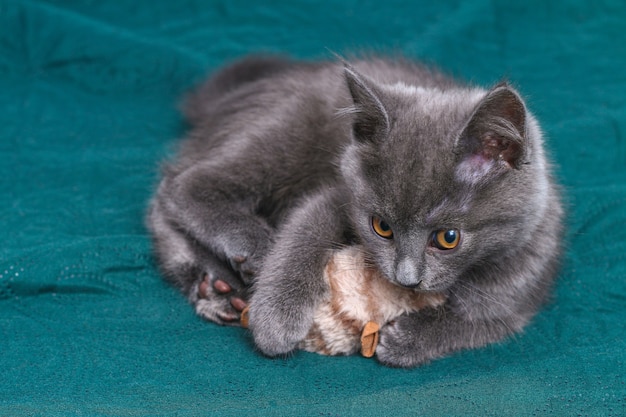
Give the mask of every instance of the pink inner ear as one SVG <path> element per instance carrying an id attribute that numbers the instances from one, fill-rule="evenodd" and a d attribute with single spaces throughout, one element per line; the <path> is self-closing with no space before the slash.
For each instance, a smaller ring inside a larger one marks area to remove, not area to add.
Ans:
<path id="1" fill-rule="evenodd" d="M 480 152 L 486 159 L 500 159 L 502 151 L 504 151 L 507 147 L 507 145 L 502 139 L 491 132 L 487 132 L 482 136 L 481 141 L 482 144 Z"/>
<path id="2" fill-rule="evenodd" d="M 484 135 L 482 139 L 482 143 L 483 153 L 492 158 L 496 156 L 498 151 L 502 148 L 503 144 L 501 139 L 498 138 L 490 132 L 489 132 Z M 495 150 L 495 155 L 494 153 Z"/>
<path id="3" fill-rule="evenodd" d="M 515 168 L 515 162 L 519 157 L 521 150 L 520 145 L 510 140 L 507 140 L 491 132 L 486 132 L 481 139 L 481 147 L 468 155 L 458 164 L 455 173 L 457 180 L 469 184 L 476 184 L 487 178 L 492 171 L 497 170 L 504 171 L 508 168 Z"/>
<path id="4" fill-rule="evenodd" d="M 515 162 L 520 155 L 521 148 L 517 143 L 504 139 L 492 132 L 486 132 L 481 139 L 482 145 L 480 154 L 484 159 L 503 160 L 511 167 L 515 167 Z"/>

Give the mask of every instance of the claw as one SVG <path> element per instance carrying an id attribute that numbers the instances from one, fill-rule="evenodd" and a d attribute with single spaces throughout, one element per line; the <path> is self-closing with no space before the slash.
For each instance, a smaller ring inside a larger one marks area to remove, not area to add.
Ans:
<path id="1" fill-rule="evenodd" d="M 232 260 L 236 263 L 239 264 L 240 264 L 246 261 L 247 257 L 242 255 L 238 255 L 240 256 L 233 256 Z"/>

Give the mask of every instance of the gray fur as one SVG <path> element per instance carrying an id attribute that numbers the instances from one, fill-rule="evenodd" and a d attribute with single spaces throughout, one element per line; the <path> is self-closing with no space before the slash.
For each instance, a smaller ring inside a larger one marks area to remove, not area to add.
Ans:
<path id="1" fill-rule="evenodd" d="M 271 356 L 290 353 L 308 332 L 315 307 L 327 292 L 322 271 L 333 249 L 358 242 L 366 248 L 369 257 L 392 282 L 421 291 L 445 291 L 450 297 L 441 309 L 404 316 L 383 328 L 377 358 L 390 366 L 414 366 L 461 349 L 482 346 L 521 330 L 545 301 L 554 277 L 560 253 L 562 208 L 544 152 L 541 131 L 517 92 L 505 83 L 488 90 L 466 86 L 409 61 L 376 59 L 335 62 L 304 63 L 275 58 L 249 58 L 220 71 L 188 101 L 187 114 L 194 125 L 176 160 L 165 168 L 163 179 L 151 207 L 149 222 L 163 269 L 195 303 L 198 283 L 204 273 L 231 283 L 235 291 L 227 295 L 212 294 L 197 312 L 217 322 L 234 311 L 227 300 L 234 295 L 245 297 L 253 279 L 249 328 L 260 351 Z M 452 228 L 461 230 L 460 246 L 448 252 L 437 249 L 430 244 L 433 231 Z M 386 240 L 372 233 L 372 215 L 381 217 L 393 228 L 394 238 Z"/>

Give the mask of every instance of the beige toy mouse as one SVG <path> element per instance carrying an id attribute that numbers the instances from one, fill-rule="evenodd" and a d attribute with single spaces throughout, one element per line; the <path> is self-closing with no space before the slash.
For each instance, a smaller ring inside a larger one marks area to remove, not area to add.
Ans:
<path id="1" fill-rule="evenodd" d="M 400 315 L 422 309 L 441 305 L 447 298 L 441 293 L 420 293 L 393 284 L 383 276 L 377 269 L 366 262 L 363 252 L 359 246 L 350 246 L 336 252 L 329 261 L 324 272 L 324 277 L 329 286 L 330 290 L 326 300 L 320 304 L 315 313 L 313 325 L 306 337 L 299 345 L 299 349 L 326 355 L 349 355 L 361 350 L 362 356 L 369 357 L 374 355 L 378 340 L 378 332 L 381 327 Z M 242 314 L 242 326 L 247 327 L 247 308 Z"/>

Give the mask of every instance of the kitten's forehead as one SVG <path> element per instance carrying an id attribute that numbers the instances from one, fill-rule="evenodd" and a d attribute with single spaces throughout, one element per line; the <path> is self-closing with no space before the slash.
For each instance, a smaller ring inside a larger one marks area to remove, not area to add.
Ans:
<path id="1" fill-rule="evenodd" d="M 396 195 L 393 203 L 400 220 L 408 222 L 406 226 L 413 224 L 431 226 L 458 222 L 460 218 L 465 217 L 471 210 L 473 203 L 473 194 L 447 181 L 433 181 L 428 184 L 414 184 L 412 189 L 407 189 L 403 192 Z"/>
<path id="2" fill-rule="evenodd" d="M 459 192 L 454 194 L 450 193 L 439 197 L 439 200 L 433 200 L 432 203 L 434 203 L 432 207 L 427 207 L 423 214 L 424 223 L 429 224 L 434 224 L 439 223 L 443 220 L 447 220 L 447 217 L 452 216 L 462 216 L 469 213 L 472 203 L 472 194 L 468 192 Z"/>
<path id="3" fill-rule="evenodd" d="M 437 88 L 409 85 L 401 82 L 382 87 L 390 96 L 395 98 L 403 107 L 410 111 L 423 116 L 437 119 L 443 116 L 448 117 L 454 116 L 461 117 L 467 116 L 484 97 L 488 93 L 484 89 L 474 88 L 441 89 Z"/>
<path id="4" fill-rule="evenodd" d="M 422 168 L 426 171 L 434 171 L 442 163 L 436 158 L 450 156 L 461 132 L 465 128 L 476 108 L 487 93 L 485 90 L 461 88 L 444 90 L 436 88 L 428 88 L 397 83 L 387 87 L 385 98 L 388 102 L 390 115 L 394 123 L 387 139 L 390 150 L 394 150 L 399 153 L 390 157 L 415 158 L 420 160 Z"/>
<path id="5" fill-rule="evenodd" d="M 463 186 L 454 179 L 456 159 L 454 148 L 458 136 L 470 118 L 479 102 L 484 98 L 486 91 L 481 89 L 455 89 L 441 90 L 397 83 L 386 87 L 388 98 L 393 100 L 391 112 L 395 123 L 385 144 L 380 146 L 380 154 L 383 160 L 384 173 L 380 178 L 388 190 L 393 190 L 388 205 L 407 210 L 402 216 L 412 215 L 420 217 L 422 221 L 429 221 L 452 211 L 467 210 L 471 203 L 471 197 Z"/>

